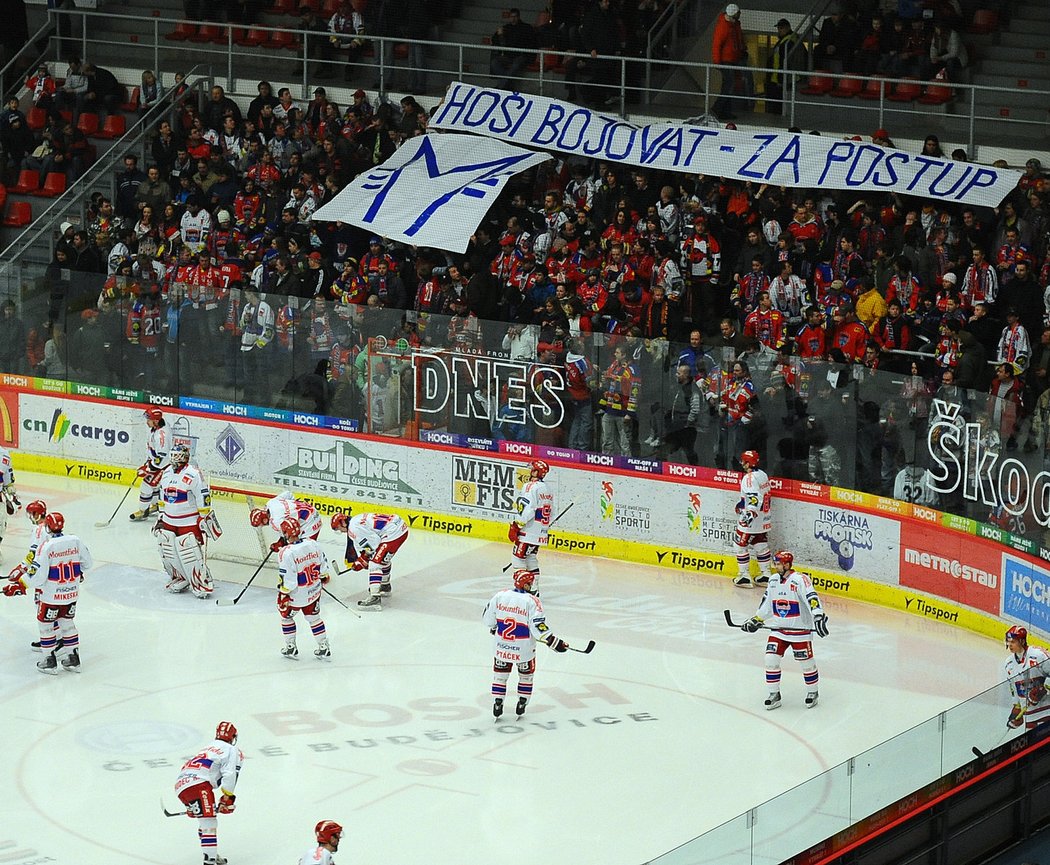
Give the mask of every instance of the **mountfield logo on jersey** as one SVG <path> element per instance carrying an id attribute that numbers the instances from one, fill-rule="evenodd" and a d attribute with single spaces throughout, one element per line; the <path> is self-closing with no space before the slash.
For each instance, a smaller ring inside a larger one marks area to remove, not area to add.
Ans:
<path id="1" fill-rule="evenodd" d="M 503 512 L 513 509 L 516 492 L 528 478 L 528 470 L 513 464 L 458 456 L 453 458 L 452 469 L 451 501 L 453 505 Z"/>
<path id="2" fill-rule="evenodd" d="M 101 442 L 105 447 L 113 447 L 118 444 L 127 444 L 131 438 L 127 431 L 105 426 L 92 426 L 71 421 L 62 409 L 56 409 L 50 422 L 29 418 L 22 420 L 22 429 L 27 432 L 46 433 L 49 441 L 53 444 L 59 443 L 66 437 L 94 440 Z"/>
<path id="3" fill-rule="evenodd" d="M 399 461 L 369 456 L 348 442 L 340 441 L 325 450 L 299 446 L 295 463 L 275 472 L 274 477 L 282 481 L 299 480 L 311 480 L 320 482 L 325 491 L 338 492 L 350 487 L 406 493 L 419 496 L 418 491 L 401 478 L 401 466 Z"/>
<path id="4" fill-rule="evenodd" d="M 815 539 L 827 542 L 832 552 L 837 555 L 839 567 L 843 570 L 851 570 L 855 563 L 856 550 L 870 550 L 874 548 L 873 533 L 867 517 L 861 514 L 830 508 L 820 508 L 818 517 L 814 522 L 813 533 Z"/>

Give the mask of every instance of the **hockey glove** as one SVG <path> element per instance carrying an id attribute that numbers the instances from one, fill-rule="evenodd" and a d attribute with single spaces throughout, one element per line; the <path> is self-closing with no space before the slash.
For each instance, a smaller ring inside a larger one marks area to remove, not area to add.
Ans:
<path id="1" fill-rule="evenodd" d="M 822 613 L 815 616 L 815 630 L 818 636 L 822 638 L 827 637 L 829 633 L 827 622 L 827 616 Z"/>
<path id="2" fill-rule="evenodd" d="M 552 635 L 547 638 L 547 643 L 555 652 L 562 653 L 566 652 L 570 645 L 565 641 Z"/>
<path id="3" fill-rule="evenodd" d="M 5 596 L 12 597 L 24 595 L 26 594 L 26 587 L 21 581 L 9 583 L 2 588 L 2 591 Z"/>
<path id="4" fill-rule="evenodd" d="M 287 545 L 287 542 L 283 537 L 272 543 L 269 548 L 272 553 L 277 553 L 282 548 Z"/>
<path id="5" fill-rule="evenodd" d="M 1012 729 L 1018 728 L 1024 724 L 1024 710 L 1020 703 L 1013 705 L 1007 721 L 1007 726 Z"/>
<path id="6" fill-rule="evenodd" d="M 289 618 L 291 615 L 290 595 L 283 593 L 278 593 L 276 601 L 277 608 L 279 613 L 282 618 Z"/>
<path id="7" fill-rule="evenodd" d="M 1034 680 L 1030 685 L 1027 694 L 1027 701 L 1029 705 L 1035 705 L 1043 701 L 1047 694 L 1047 690 L 1045 684 L 1045 680 Z"/>
<path id="8" fill-rule="evenodd" d="M 362 552 L 351 566 L 354 571 L 359 571 L 368 567 L 370 560 L 368 553 Z"/>
<path id="9" fill-rule="evenodd" d="M 235 795 L 231 794 L 223 794 L 218 804 L 217 809 L 219 813 L 227 814 L 232 813 L 235 809 Z"/>
<path id="10" fill-rule="evenodd" d="M 760 629 L 764 621 L 756 615 L 750 619 L 741 625 L 742 630 L 749 633 L 755 633 Z"/>
<path id="11" fill-rule="evenodd" d="M 516 522 L 512 522 L 508 528 L 508 538 L 513 543 L 517 542 L 521 534 L 521 526 Z"/>
<path id="12" fill-rule="evenodd" d="M 741 498 L 735 507 L 735 511 L 738 515 L 744 510 L 744 506 L 745 502 L 743 498 Z"/>
<path id="13" fill-rule="evenodd" d="M 8 575 L 7 579 L 13 582 L 21 582 L 23 577 L 28 571 L 26 564 L 24 562 L 20 562 Z"/>
<path id="14" fill-rule="evenodd" d="M 14 514 L 16 510 L 15 501 L 10 497 L 5 497 L 5 505 L 7 513 L 9 516 Z"/>

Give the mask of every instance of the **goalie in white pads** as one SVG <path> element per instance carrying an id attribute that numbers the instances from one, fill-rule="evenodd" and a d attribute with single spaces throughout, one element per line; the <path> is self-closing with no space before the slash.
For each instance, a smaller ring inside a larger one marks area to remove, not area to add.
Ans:
<path id="1" fill-rule="evenodd" d="M 157 513 L 160 508 L 160 484 L 167 464 L 170 445 L 170 436 L 162 411 L 156 408 L 149 408 L 143 413 L 150 431 L 147 443 L 147 460 L 138 468 L 137 473 L 141 480 L 139 491 L 139 508 L 128 516 L 133 521 L 142 521 Z"/>
<path id="2" fill-rule="evenodd" d="M 377 611 L 382 610 L 382 596 L 391 594 L 390 582 L 393 557 L 408 538 L 409 530 L 402 518 L 396 515 L 366 513 L 352 516 L 348 513 L 336 513 L 331 520 L 331 528 L 337 532 L 345 532 L 347 536 L 345 559 L 347 565 L 356 571 L 369 568 L 369 598 L 358 602 L 359 606 Z"/>
<path id="3" fill-rule="evenodd" d="M 338 851 L 344 828 L 333 820 L 324 820 L 316 823 L 315 830 L 316 846 L 309 849 L 299 860 L 299 865 L 334 865 L 335 861 L 332 854 Z"/>
<path id="4" fill-rule="evenodd" d="M 40 545 L 49 538 L 50 534 L 46 526 L 47 506 L 42 500 L 36 500 L 25 506 L 26 514 L 32 526 L 31 530 L 29 547 L 23 559 L 12 570 L 8 575 L 8 580 L 12 582 L 23 581 L 28 574 L 28 570 L 35 560 Z M 34 652 L 41 652 L 41 646 L 39 641 L 35 641 L 30 644 Z M 60 635 L 57 640 L 56 648 L 62 649 L 62 640 Z M 34 601 L 38 600 L 39 590 L 37 590 Z M 54 628 L 57 632 L 57 623 Z"/>
<path id="5" fill-rule="evenodd" d="M 502 716 L 510 673 L 515 666 L 518 672 L 516 716 L 524 715 L 532 694 L 537 640 L 541 640 L 555 651 L 562 653 L 569 649 L 569 644 L 555 635 L 547 626 L 542 605 L 534 593 L 534 575 L 528 569 L 517 569 L 513 575 L 513 586 L 496 593 L 486 605 L 483 620 L 493 637 L 494 656 L 492 689 L 494 718 L 498 719 Z"/>
<path id="6" fill-rule="evenodd" d="M 15 486 L 15 481 L 10 452 L 6 449 L 0 446 L 0 496 L 3 500 L 3 507 L 0 507 L 0 544 L 5 536 L 8 517 L 14 514 L 17 509 L 22 507 Z"/>
<path id="7" fill-rule="evenodd" d="M 161 480 L 161 495 L 162 507 L 159 519 L 153 529 L 158 545 L 163 566 L 169 578 L 165 588 L 170 592 L 177 593 L 190 589 L 197 598 L 208 598 L 214 590 L 206 561 L 206 538 L 216 539 L 223 534 L 211 506 L 210 490 L 202 472 L 190 463 L 189 448 L 180 442 L 171 448 L 169 456 L 170 462 Z"/>
<path id="8" fill-rule="evenodd" d="M 789 648 L 802 666 L 803 678 L 808 690 L 805 700 L 806 707 L 810 708 L 817 704 L 819 675 L 814 658 L 811 636 L 814 631 L 822 638 L 828 635 L 827 617 L 807 575 L 793 570 L 793 553 L 782 549 L 773 556 L 774 575 L 770 579 L 756 614 L 741 626 L 744 631 L 754 633 L 764 624 L 771 629 L 765 649 L 766 682 L 770 692 L 764 704 L 767 710 L 773 710 L 781 705 L 780 687 L 782 658 Z"/>
<path id="9" fill-rule="evenodd" d="M 736 506 L 738 525 L 733 539 L 738 565 L 738 575 L 734 580 L 734 584 L 741 587 L 751 587 L 750 568 L 751 552 L 753 549 L 761 571 L 755 582 L 763 586 L 769 581 L 771 555 L 768 542 L 768 533 L 771 529 L 771 489 L 768 475 L 758 467 L 760 459 L 758 451 L 746 450 L 739 456 L 743 472 L 740 484 L 741 499 Z"/>
<path id="10" fill-rule="evenodd" d="M 1008 728 L 1017 728 L 1023 725 L 1029 730 L 1040 724 L 1050 720 L 1050 696 L 1047 689 L 1046 679 L 1050 674 L 1050 655 L 1040 647 L 1027 645 L 1027 628 L 1013 625 L 1005 634 L 1006 645 L 1012 654 L 1004 664 L 1005 676 L 1014 702 L 1007 721 Z"/>
<path id="11" fill-rule="evenodd" d="M 280 654 L 286 658 L 297 659 L 295 612 L 302 612 L 318 645 L 313 655 L 320 660 L 328 659 L 331 655 L 324 622 L 319 613 L 322 587 L 331 580 L 330 565 L 317 540 L 301 537 L 301 525 L 294 519 L 288 518 L 278 526 L 285 543 L 278 551 L 278 587 L 277 603 L 285 644 Z"/>
<path id="12" fill-rule="evenodd" d="M 61 668 L 71 672 L 80 672 L 79 645 L 79 634 L 74 621 L 80 584 L 84 572 L 92 567 L 93 561 L 89 550 L 77 536 L 64 534 L 64 516 L 57 512 L 52 512 L 45 517 L 45 525 L 50 536 L 41 543 L 25 577 L 9 582 L 2 590 L 6 596 L 26 595 L 27 583 L 33 587 L 40 637 L 40 647 L 45 656 L 36 666 L 41 672 L 56 676 L 58 671 L 57 643 L 60 636 L 63 642 Z"/>
<path id="13" fill-rule="evenodd" d="M 530 479 L 524 483 L 515 500 L 517 516 L 509 526 L 508 536 L 513 545 L 512 553 L 514 569 L 527 569 L 534 575 L 533 592 L 538 590 L 540 572 L 537 554 L 540 546 L 546 546 L 554 503 L 553 493 L 544 480 L 551 468 L 547 462 L 537 459 L 529 463 Z"/>
<path id="14" fill-rule="evenodd" d="M 175 783 L 175 793 L 186 808 L 187 816 L 196 819 L 199 842 L 204 856 L 204 865 L 226 865 L 227 860 L 217 853 L 217 814 L 229 814 L 235 810 L 235 790 L 244 758 L 243 752 L 236 747 L 237 729 L 232 723 L 224 721 L 217 725 L 214 742 L 206 746 L 183 766 Z"/>
<path id="15" fill-rule="evenodd" d="M 276 552 L 289 541 L 281 532 L 281 526 L 288 519 L 294 520 L 300 525 L 300 536 L 313 541 L 318 540 L 322 525 L 321 517 L 309 502 L 296 499 L 291 491 L 284 491 L 267 502 L 263 508 L 253 508 L 250 513 L 250 524 L 257 528 L 268 525 L 281 536 L 269 546 L 272 552 Z"/>

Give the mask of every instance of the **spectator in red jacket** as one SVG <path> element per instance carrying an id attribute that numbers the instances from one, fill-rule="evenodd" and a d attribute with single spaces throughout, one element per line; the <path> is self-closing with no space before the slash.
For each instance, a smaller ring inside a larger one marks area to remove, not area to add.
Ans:
<path id="1" fill-rule="evenodd" d="M 742 66 L 746 64 L 746 52 L 740 20 L 740 7 L 735 3 L 729 3 L 723 12 L 718 15 L 712 39 L 712 62 L 716 65 L 724 67 Z M 732 98 L 738 77 L 741 78 L 744 101 L 736 104 L 744 110 L 749 110 L 753 87 L 751 73 L 746 70 L 723 68 L 721 72 L 721 82 L 719 96 L 712 106 L 712 112 L 721 120 L 729 120 L 736 119 L 736 115 L 732 113 L 733 103 Z"/>

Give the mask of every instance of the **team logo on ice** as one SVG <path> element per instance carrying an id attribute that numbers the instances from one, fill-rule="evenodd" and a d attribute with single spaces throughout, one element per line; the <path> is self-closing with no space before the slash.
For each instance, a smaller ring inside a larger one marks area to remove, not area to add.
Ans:
<path id="1" fill-rule="evenodd" d="M 244 454 L 246 449 L 243 439 L 232 425 L 228 424 L 216 439 L 215 448 L 222 459 L 230 466 L 237 462 Z"/>
<path id="2" fill-rule="evenodd" d="M 702 499 L 700 493 L 691 493 L 688 495 L 689 503 L 686 515 L 687 525 L 690 533 L 700 533 L 703 527 L 702 518 Z"/>
<path id="3" fill-rule="evenodd" d="M 839 568 L 847 572 L 854 567 L 856 550 L 870 550 L 874 549 L 873 533 L 866 515 L 827 508 L 819 508 L 819 517 L 815 521 L 813 530 L 815 539 L 827 542 L 830 548 L 837 556 Z"/>
<path id="4" fill-rule="evenodd" d="M 600 511 L 602 520 L 612 520 L 615 514 L 614 491 L 614 487 L 612 481 L 602 481 L 599 502 Z"/>

